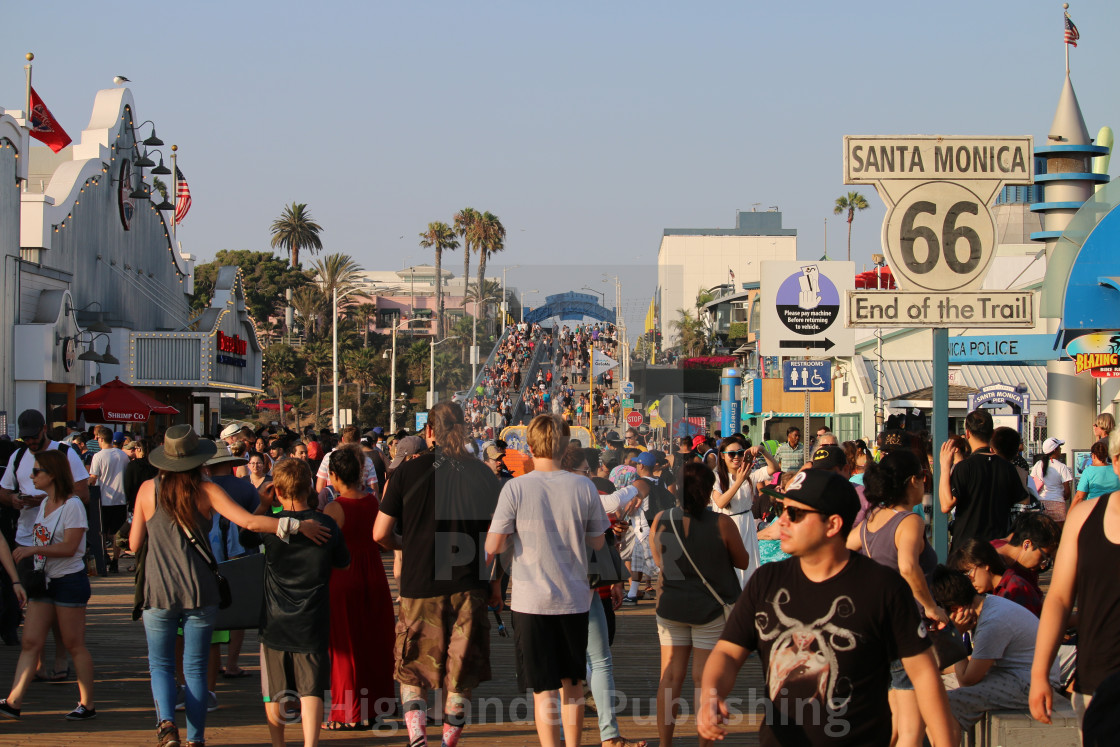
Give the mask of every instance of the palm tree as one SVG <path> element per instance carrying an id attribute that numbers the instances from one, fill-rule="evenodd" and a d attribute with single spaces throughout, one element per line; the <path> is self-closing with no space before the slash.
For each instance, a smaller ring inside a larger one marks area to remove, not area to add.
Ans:
<path id="1" fill-rule="evenodd" d="M 704 306 L 714 300 L 715 296 L 710 290 L 700 289 L 697 293 L 695 304 L 697 320 L 699 323 L 701 319 L 701 313 Z"/>
<path id="2" fill-rule="evenodd" d="M 670 328 L 677 334 L 677 347 L 684 355 L 695 356 L 702 352 L 706 343 L 703 328 L 699 321 L 692 318 L 691 313 L 682 307 L 678 312 L 678 318 L 670 322 Z"/>
<path id="3" fill-rule="evenodd" d="M 313 423 L 318 429 L 321 410 L 321 386 L 323 373 L 332 370 L 333 361 L 331 348 L 326 341 L 318 341 L 304 348 L 305 361 L 307 366 L 315 374 L 315 393 Z"/>
<path id="4" fill-rule="evenodd" d="M 354 316 L 362 332 L 363 338 L 363 348 L 369 348 L 369 335 L 371 323 L 376 320 L 378 310 L 376 304 L 366 302 L 358 304 L 353 307 Z"/>
<path id="5" fill-rule="evenodd" d="M 285 208 L 281 216 L 273 221 L 271 228 L 271 246 L 288 252 L 291 260 L 291 266 L 294 270 L 299 267 L 299 251 L 306 248 L 314 254 L 322 250 L 322 244 L 319 234 L 322 230 L 321 226 L 313 221 L 306 204 L 294 202 Z"/>
<path id="6" fill-rule="evenodd" d="M 308 285 L 298 289 L 292 297 L 292 306 L 296 313 L 302 320 L 305 335 L 309 337 L 318 334 L 321 318 L 329 311 L 330 304 L 328 300 L 316 286 Z"/>
<path id="7" fill-rule="evenodd" d="M 442 254 L 444 250 L 453 250 L 459 247 L 459 242 L 455 237 L 453 229 L 444 222 L 436 221 L 428 224 L 427 230 L 419 235 L 421 248 L 434 249 L 435 255 L 434 268 L 437 305 L 436 318 L 436 339 L 442 339 L 444 335 L 444 305 L 442 291 Z"/>
<path id="8" fill-rule="evenodd" d="M 861 211 L 867 209 L 869 205 L 866 199 L 858 192 L 853 191 L 847 193 L 847 195 L 837 198 L 834 207 L 834 214 L 838 215 L 847 212 L 848 233 L 847 248 L 847 260 L 851 261 L 851 232 L 854 215 L 857 210 Z"/>
<path id="9" fill-rule="evenodd" d="M 465 296 L 469 290 L 469 270 L 471 249 L 478 251 L 477 235 L 479 230 L 481 215 L 474 208 L 466 207 L 454 215 L 454 226 L 456 233 L 463 239 L 464 257 L 464 270 L 463 279 Z M 465 308 L 466 300 L 464 296 L 463 307 Z"/>
<path id="10" fill-rule="evenodd" d="M 361 409 L 362 391 L 363 385 L 367 388 L 373 385 L 378 368 L 381 364 L 382 359 L 380 354 L 376 351 L 368 348 L 358 348 L 347 353 L 344 359 L 346 367 L 348 378 L 358 385 L 356 409 Z"/>
<path id="11" fill-rule="evenodd" d="M 312 264 L 312 269 L 316 276 L 316 282 L 326 298 L 333 298 L 333 292 L 337 289 L 340 296 L 352 291 L 359 280 L 362 269 L 349 254 L 334 253 L 317 260 Z"/>
<path id="12" fill-rule="evenodd" d="M 485 272 L 488 258 L 494 254 L 504 249 L 504 240 L 506 236 L 506 230 L 498 217 L 487 211 L 480 216 L 476 237 L 476 244 L 479 255 L 478 280 L 477 284 L 480 288 L 485 280 Z"/>

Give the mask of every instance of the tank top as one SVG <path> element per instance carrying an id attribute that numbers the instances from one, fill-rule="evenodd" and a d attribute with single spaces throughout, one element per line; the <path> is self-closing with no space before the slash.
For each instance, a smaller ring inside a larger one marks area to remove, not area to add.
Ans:
<path id="1" fill-rule="evenodd" d="M 1108 675 L 1120 670 L 1120 637 L 1115 633 L 1120 626 L 1120 586 L 1116 583 L 1115 574 L 1105 571 L 1120 567 L 1120 545 L 1111 542 L 1105 535 L 1104 520 L 1109 501 L 1116 493 L 1101 495 L 1077 537 L 1078 553 L 1076 592 L 1080 614 L 1077 675 L 1075 689 L 1081 694 L 1093 694 Z"/>
<path id="2" fill-rule="evenodd" d="M 879 530 L 871 531 L 866 520 L 861 523 L 861 534 L 862 554 L 877 562 L 894 570 L 899 571 L 898 554 L 895 538 L 899 523 L 913 512 L 895 512 Z M 918 565 L 922 572 L 928 579 L 937 565 L 937 555 L 927 540 L 923 538 L 923 547 L 919 554 Z"/>
<path id="3" fill-rule="evenodd" d="M 218 605 L 220 600 L 216 578 L 208 564 L 191 544 L 172 517 L 162 510 L 157 498 L 155 512 L 146 524 L 148 534 L 144 586 L 144 609 L 187 610 Z M 207 541 L 211 522 L 195 509 L 195 537 L 203 542 Z"/>
<path id="4" fill-rule="evenodd" d="M 662 554 L 661 590 L 657 598 L 656 614 L 664 619 L 687 624 L 707 624 L 723 614 L 723 608 L 708 590 L 681 549 L 669 521 L 673 521 L 692 559 L 706 580 L 727 604 L 734 604 L 741 591 L 730 556 L 719 531 L 719 515 L 706 507 L 700 516 L 689 515 L 688 530 L 686 534 L 681 510 L 675 509 L 664 513 L 654 540 L 660 543 Z"/>

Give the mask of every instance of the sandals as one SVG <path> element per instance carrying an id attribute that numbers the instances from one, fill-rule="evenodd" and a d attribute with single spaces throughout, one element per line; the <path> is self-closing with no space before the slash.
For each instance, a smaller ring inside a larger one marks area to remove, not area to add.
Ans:
<path id="1" fill-rule="evenodd" d="M 222 677 L 225 679 L 236 679 L 250 677 L 252 674 L 249 670 L 240 669 L 236 672 L 232 672 L 228 670 L 222 672 Z"/>
<path id="2" fill-rule="evenodd" d="M 329 721 L 322 724 L 322 729 L 329 731 L 354 731 L 367 730 L 369 727 L 361 723 L 349 723 L 333 721 Z"/>
<path id="3" fill-rule="evenodd" d="M 34 680 L 38 682 L 59 683 L 63 683 L 70 679 L 71 673 L 71 667 L 68 665 L 65 671 L 51 670 L 51 673 L 45 675 L 36 673 Z"/>
<path id="4" fill-rule="evenodd" d="M 647 742 L 644 740 L 631 740 L 620 736 L 610 740 L 606 740 L 606 743 L 610 743 L 615 747 L 647 747 Z"/>

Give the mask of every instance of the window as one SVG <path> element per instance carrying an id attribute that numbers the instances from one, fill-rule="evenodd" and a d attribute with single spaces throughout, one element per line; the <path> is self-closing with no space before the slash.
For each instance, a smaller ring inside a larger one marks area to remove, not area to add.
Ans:
<path id="1" fill-rule="evenodd" d="M 380 328 L 390 328 L 396 326 L 399 322 L 401 315 L 400 309 L 382 309 L 377 311 L 377 326 Z"/>

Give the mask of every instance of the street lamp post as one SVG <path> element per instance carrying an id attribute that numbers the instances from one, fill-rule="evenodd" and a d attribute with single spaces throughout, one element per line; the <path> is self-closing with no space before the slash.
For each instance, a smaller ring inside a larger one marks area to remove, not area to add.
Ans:
<path id="1" fill-rule="evenodd" d="M 501 328 L 503 335 L 506 328 L 506 316 L 507 312 L 506 293 L 506 274 L 508 270 L 520 268 L 520 265 L 511 265 L 513 266 L 503 267 L 502 274 L 502 296 L 500 305 L 502 317 L 502 323 Z"/>
<path id="2" fill-rule="evenodd" d="M 876 397 L 875 412 L 876 434 L 882 432 L 884 420 L 883 399 L 883 365 L 882 342 L 882 328 L 875 328 L 877 358 L 876 375 Z M 885 263 L 885 256 L 881 254 L 872 254 L 876 272 L 876 289 L 881 291 L 882 287 L 881 271 Z"/>
<path id="3" fill-rule="evenodd" d="M 427 406 L 429 411 L 436 404 L 435 399 L 434 362 L 434 347 L 450 340 L 459 339 L 458 335 L 447 337 L 435 342 L 434 337 L 430 338 L 430 377 Z"/>
<path id="4" fill-rule="evenodd" d="M 533 290 L 520 291 L 520 321 L 524 324 L 524 296 L 527 294 L 536 294 L 540 291 L 535 289 Z"/>
<path id="5" fill-rule="evenodd" d="M 588 290 L 601 296 L 601 305 L 605 306 L 605 292 L 585 286 L 580 289 L 584 290 Z"/>
<path id="6" fill-rule="evenodd" d="M 333 395 L 332 418 L 332 431 L 337 434 L 339 430 L 338 395 L 339 380 L 338 357 L 338 308 L 339 298 L 338 289 L 336 285 L 332 290 L 332 370 Z M 357 291 L 357 288 L 350 288 L 343 293 L 342 298 L 344 299 L 349 295 Z"/>
<path id="7" fill-rule="evenodd" d="M 629 345 L 626 328 L 625 320 L 621 313 L 621 282 L 619 276 L 603 273 L 602 278 L 602 283 L 613 279 L 615 285 L 616 295 L 615 299 L 616 327 L 619 335 L 622 352 L 620 363 L 620 373 L 623 381 L 629 381 Z"/>

